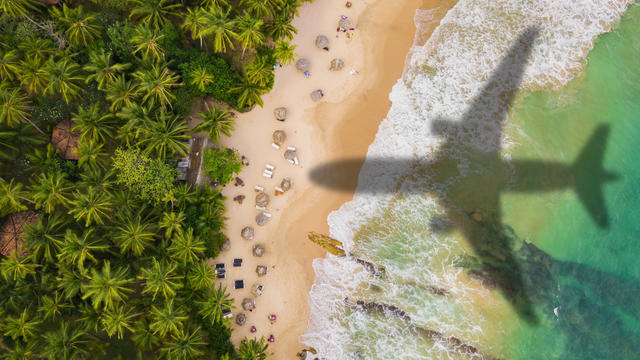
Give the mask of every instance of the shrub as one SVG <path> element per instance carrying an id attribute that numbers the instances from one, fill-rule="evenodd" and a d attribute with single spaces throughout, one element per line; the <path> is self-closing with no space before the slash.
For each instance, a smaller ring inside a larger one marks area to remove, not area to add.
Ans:
<path id="1" fill-rule="evenodd" d="M 148 200 L 157 203 L 173 198 L 174 188 L 173 183 L 178 174 L 177 170 L 169 166 L 158 159 L 152 159 L 144 155 L 138 149 L 116 149 L 112 167 L 116 173 L 116 183 L 125 185 L 130 191 L 134 193 L 143 200 Z"/>
<path id="2" fill-rule="evenodd" d="M 203 161 L 203 169 L 208 177 L 213 181 L 223 186 L 229 183 L 232 179 L 233 175 L 239 173 L 242 169 L 242 165 L 237 151 L 225 148 L 217 148 L 213 149 L 207 149 L 204 154 Z"/>
<path id="3" fill-rule="evenodd" d="M 120 62 L 130 63 L 134 61 L 135 57 L 133 54 L 134 49 L 130 42 L 130 40 L 134 33 L 134 26 L 129 20 L 116 22 L 106 30 L 109 41 L 107 45 L 110 50 L 116 55 Z"/>

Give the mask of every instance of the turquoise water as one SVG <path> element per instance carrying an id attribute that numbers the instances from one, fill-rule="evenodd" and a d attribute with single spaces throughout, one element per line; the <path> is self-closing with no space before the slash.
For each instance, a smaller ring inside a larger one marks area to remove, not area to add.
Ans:
<path id="1" fill-rule="evenodd" d="M 583 74 L 559 91 L 527 94 L 517 106 L 511 118 L 518 126 L 511 129 L 511 135 L 519 145 L 512 151 L 513 159 L 530 158 L 571 163 L 598 125 L 607 124 L 610 128 L 604 159 L 604 168 L 618 173 L 620 179 L 605 185 L 604 192 L 610 223 L 607 229 L 600 228 L 590 217 L 572 190 L 535 194 L 507 195 L 503 197 L 504 221 L 514 229 L 519 238 L 531 242 L 550 256 L 548 269 L 551 279 L 541 276 L 532 283 L 533 287 L 552 287 L 548 292 L 535 297 L 536 310 L 543 315 L 541 324 L 534 326 L 521 322 L 517 324 L 518 331 L 508 337 L 508 357 L 522 359 L 640 359 L 640 205 L 640 35 L 640 7 L 629 8 L 615 31 L 600 36 L 588 57 L 588 62 Z M 553 307 L 558 307 L 558 318 L 553 315 Z M 532 271 L 541 271 L 537 266 Z M 536 281 L 548 282 L 539 285 Z"/>

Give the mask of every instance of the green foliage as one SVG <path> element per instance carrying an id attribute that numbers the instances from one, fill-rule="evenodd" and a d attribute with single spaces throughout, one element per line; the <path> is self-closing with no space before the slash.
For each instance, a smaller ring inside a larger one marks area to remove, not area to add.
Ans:
<path id="1" fill-rule="evenodd" d="M 152 159 L 142 154 L 139 150 L 133 149 L 116 149 L 113 161 L 113 168 L 116 173 L 116 182 L 124 185 L 132 192 L 142 199 L 157 203 L 169 200 L 173 198 L 174 187 L 173 183 L 177 175 L 177 170 L 156 159 Z"/>
<path id="2" fill-rule="evenodd" d="M 134 36 L 135 28 L 131 22 L 127 20 L 119 21 L 108 27 L 106 31 L 109 41 L 107 45 L 112 52 L 117 56 L 120 62 L 130 63 L 135 60 L 133 53 L 134 48 L 131 44 L 131 38 Z"/>
<path id="3" fill-rule="evenodd" d="M 217 182 L 219 185 L 223 186 L 229 183 L 232 179 L 234 174 L 238 174 L 242 169 L 242 164 L 238 154 L 235 150 L 222 148 L 217 148 L 213 149 L 207 149 L 204 154 L 202 166 L 204 171 L 211 181 Z"/>

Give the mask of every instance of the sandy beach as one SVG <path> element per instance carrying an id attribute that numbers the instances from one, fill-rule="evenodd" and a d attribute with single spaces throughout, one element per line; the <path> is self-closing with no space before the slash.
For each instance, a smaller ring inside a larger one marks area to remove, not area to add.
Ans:
<path id="1" fill-rule="evenodd" d="M 244 337 L 275 336 L 275 342 L 268 347 L 274 359 L 296 359 L 295 354 L 304 348 L 297 339 L 306 329 L 309 309 L 307 298 L 314 279 L 314 273 L 311 265 L 314 258 L 325 256 L 325 251 L 305 238 L 309 230 L 328 234 L 327 215 L 352 197 L 353 193 L 339 193 L 312 185 L 307 174 L 314 166 L 343 157 L 363 157 L 390 105 L 388 95 L 393 85 L 402 74 L 405 57 L 412 44 L 415 30 L 413 18 L 416 9 L 438 8 L 432 21 L 434 29 L 452 1 L 399 0 L 353 0 L 351 8 L 345 8 L 345 0 L 323 0 L 304 5 L 293 24 L 299 31 L 294 40 L 297 56 L 311 61 L 310 78 L 306 77 L 291 64 L 277 70 L 273 91 L 263 97 L 264 106 L 238 116 L 232 137 L 222 139 L 222 146 L 234 148 L 248 158 L 249 163 L 238 176 L 246 183 L 242 187 L 229 184 L 224 190 L 228 217 L 226 233 L 231 241 L 231 249 L 221 253 L 216 262 L 226 263 L 226 277 L 222 282 L 235 299 L 234 315 L 245 312 L 248 322 L 240 327 L 232 321 L 234 329 L 232 340 L 237 344 Z M 266 226 L 258 226 L 254 218 L 261 212 L 255 208 L 255 185 L 264 187 L 271 200 L 266 211 L 272 215 Z M 255 299 L 256 307 L 252 312 L 242 311 L 242 299 L 253 298 L 251 287 L 255 284 L 263 285 L 264 293 Z M 351 38 L 335 30 L 342 14 L 347 16 L 355 29 Z M 274 196 L 274 189 L 285 176 L 293 180 L 293 188 L 281 196 Z M 272 132 L 283 129 L 288 137 L 279 151 L 272 146 Z M 287 147 L 296 147 L 300 165 L 291 164 L 282 157 Z M 288 107 L 289 115 L 285 122 L 276 121 L 272 111 L 279 106 Z M 329 52 L 315 47 L 315 37 L 321 34 L 329 37 Z M 345 182 L 355 189 L 359 168 L 341 175 Z M 334 58 L 344 59 L 345 65 L 341 71 L 329 71 L 329 63 Z M 246 225 L 255 228 L 254 240 L 244 240 L 239 234 Z M 309 93 L 320 88 L 325 95 L 321 101 L 313 103 Z M 252 247 L 257 244 L 263 245 L 267 252 L 261 257 L 252 256 Z M 262 176 L 266 164 L 276 166 L 271 179 Z M 255 270 L 258 265 L 268 266 L 268 275 L 259 278 Z M 234 289 L 234 280 L 244 280 L 245 289 Z M 242 267 L 232 267 L 233 258 L 243 258 Z M 242 204 L 231 200 L 238 195 L 247 196 Z M 269 314 L 277 314 L 277 321 L 272 325 L 267 318 Z M 258 329 L 256 333 L 249 332 L 252 325 Z"/>

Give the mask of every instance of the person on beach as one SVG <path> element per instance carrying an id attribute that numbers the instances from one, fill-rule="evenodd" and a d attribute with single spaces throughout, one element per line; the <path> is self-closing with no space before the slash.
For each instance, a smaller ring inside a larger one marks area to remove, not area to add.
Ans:
<path id="1" fill-rule="evenodd" d="M 255 333 L 257 330 L 255 326 L 251 326 L 250 331 L 251 333 Z"/>
<path id="2" fill-rule="evenodd" d="M 310 72 L 306 71 L 304 71 L 303 74 L 304 74 L 306 78 L 310 78 L 311 76 Z"/>
<path id="3" fill-rule="evenodd" d="M 270 335 L 268 339 L 269 342 L 272 343 L 276 340 L 275 339 L 273 335 Z"/>
<path id="4" fill-rule="evenodd" d="M 270 319 L 271 324 L 274 324 L 276 320 L 276 315 L 274 314 L 270 314 L 268 317 L 269 321 Z"/>

